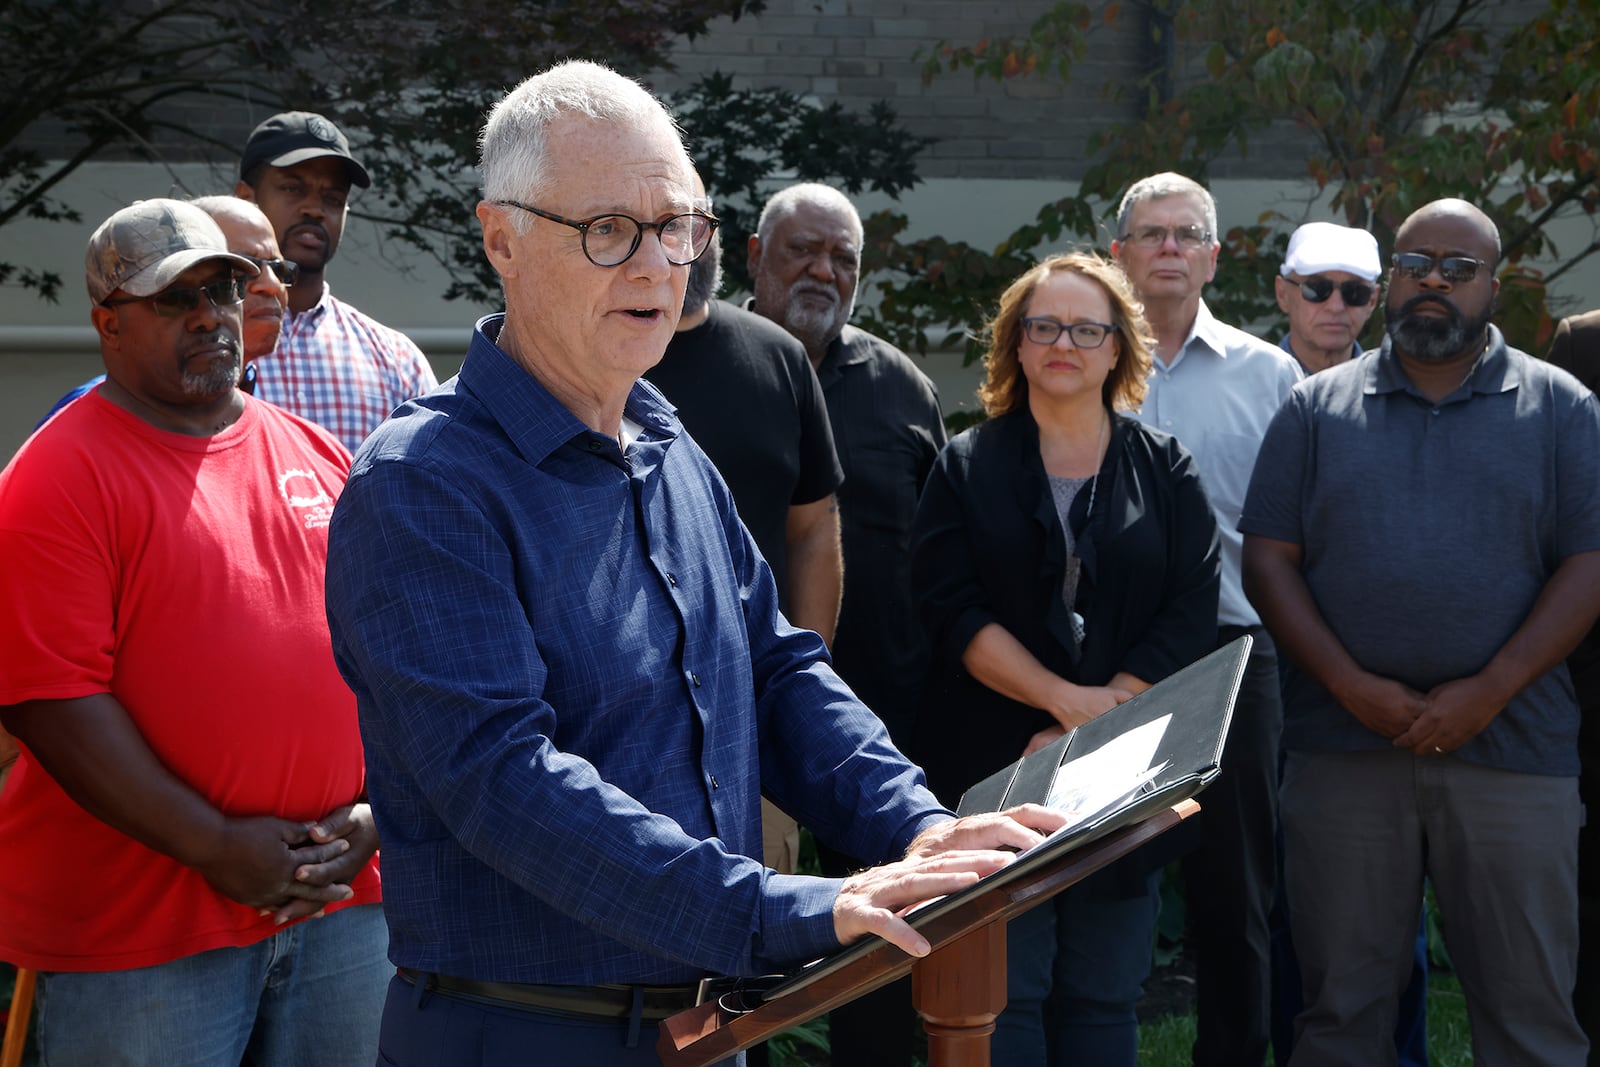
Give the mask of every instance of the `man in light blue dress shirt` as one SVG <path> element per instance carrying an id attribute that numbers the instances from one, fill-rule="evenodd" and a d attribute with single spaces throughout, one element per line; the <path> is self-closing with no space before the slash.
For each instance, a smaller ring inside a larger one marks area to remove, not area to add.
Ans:
<path id="1" fill-rule="evenodd" d="M 1270 421 L 1302 373 L 1289 354 L 1213 317 L 1200 294 L 1215 274 L 1219 249 L 1215 201 L 1204 187 L 1180 174 L 1163 173 L 1134 182 L 1121 201 L 1112 251 L 1140 295 L 1158 342 L 1146 401 L 1137 416 L 1147 424 L 1175 435 L 1194 455 L 1220 528 L 1223 565 L 1217 638 L 1224 643 L 1249 632 L 1255 643 L 1236 707 L 1218 781 L 1207 790 L 1200 819 L 1201 847 L 1185 859 L 1189 943 L 1197 962 L 1197 1035 L 1193 1053 L 1195 1067 L 1261 1065 L 1268 1045 L 1270 977 L 1268 917 L 1275 886 L 1276 781 L 1282 715 L 1274 647 L 1241 588 L 1241 539 L 1237 524 L 1260 442 Z"/>

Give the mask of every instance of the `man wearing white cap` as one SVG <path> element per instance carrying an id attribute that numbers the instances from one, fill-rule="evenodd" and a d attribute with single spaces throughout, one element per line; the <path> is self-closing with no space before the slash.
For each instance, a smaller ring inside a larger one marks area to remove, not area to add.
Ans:
<path id="1" fill-rule="evenodd" d="M 38 972 L 40 1060 L 53 1064 L 370 1065 L 376 1057 L 377 1020 L 388 975 L 376 853 L 354 698 L 335 667 L 322 599 L 330 517 L 351 459 L 332 434 L 239 390 L 244 282 L 260 268 L 229 250 L 220 226 L 195 204 L 155 198 L 116 212 L 89 239 L 86 281 L 107 379 L 32 435 L 0 475 L 0 719 L 24 747 L 0 805 L 0 957 Z"/>
<path id="2" fill-rule="evenodd" d="M 1358 337 L 1375 308 L 1381 264 L 1376 239 L 1365 230 L 1324 222 L 1302 224 L 1293 234 L 1275 286 L 1277 303 L 1289 319 L 1289 332 L 1281 344 L 1310 375 L 1359 355 Z"/>

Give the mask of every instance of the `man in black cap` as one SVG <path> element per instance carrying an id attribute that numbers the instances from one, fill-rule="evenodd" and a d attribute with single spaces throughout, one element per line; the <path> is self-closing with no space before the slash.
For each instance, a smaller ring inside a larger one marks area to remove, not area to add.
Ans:
<path id="1" fill-rule="evenodd" d="M 323 275 L 342 235 L 351 185 L 370 187 L 370 174 L 351 154 L 347 138 L 331 121 L 318 114 L 295 111 L 273 115 L 255 128 L 245 146 L 235 195 L 256 202 L 272 223 L 283 255 L 299 266 L 298 277 L 290 289 L 288 318 L 275 356 L 258 363 L 258 395 L 331 430 L 352 452 L 399 403 L 430 390 L 437 381 L 423 354 L 409 338 L 333 298 Z"/>

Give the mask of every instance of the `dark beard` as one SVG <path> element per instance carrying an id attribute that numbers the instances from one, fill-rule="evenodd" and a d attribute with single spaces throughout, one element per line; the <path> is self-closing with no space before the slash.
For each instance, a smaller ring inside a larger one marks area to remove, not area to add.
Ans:
<path id="1" fill-rule="evenodd" d="M 1391 304 L 1386 307 L 1387 331 L 1396 350 L 1421 362 L 1446 362 L 1459 356 L 1485 334 L 1492 316 L 1492 305 L 1486 305 L 1480 315 L 1468 320 L 1454 305 L 1434 296 L 1422 295 L 1413 298 L 1397 309 Z M 1448 311 L 1444 318 L 1436 318 L 1414 315 L 1415 307 L 1427 302 Z"/>
<path id="2" fill-rule="evenodd" d="M 721 253 L 720 234 L 714 230 L 709 244 L 704 253 L 689 265 L 689 273 L 682 310 L 685 315 L 695 312 L 716 297 L 721 281 L 720 257 Z"/>

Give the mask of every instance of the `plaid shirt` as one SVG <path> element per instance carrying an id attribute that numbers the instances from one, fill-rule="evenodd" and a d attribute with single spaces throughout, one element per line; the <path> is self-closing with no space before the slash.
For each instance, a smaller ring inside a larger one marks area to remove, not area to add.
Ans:
<path id="1" fill-rule="evenodd" d="M 318 304 L 302 314 L 288 313 L 276 352 L 256 361 L 258 379 L 255 395 L 332 431 L 351 452 L 401 403 L 426 392 L 438 383 L 423 353 L 409 338 L 336 299 L 326 287 Z"/>

